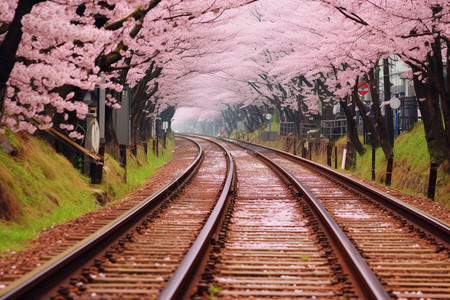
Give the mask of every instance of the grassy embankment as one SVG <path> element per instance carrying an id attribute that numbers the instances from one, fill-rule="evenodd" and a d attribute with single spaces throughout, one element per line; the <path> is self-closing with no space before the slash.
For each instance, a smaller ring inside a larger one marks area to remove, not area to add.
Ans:
<path id="1" fill-rule="evenodd" d="M 156 157 L 150 150 L 146 158 L 142 148 L 138 148 L 137 158 L 127 152 L 127 183 L 123 182 L 125 171 L 111 155 L 106 155 L 103 179 L 101 185 L 90 185 L 90 179 L 82 174 L 66 159 L 43 141 L 32 136 L 16 135 L 9 132 L 4 136 L 8 141 L 18 152 L 13 156 L 6 153 L 0 145 L 0 252 L 10 249 L 18 250 L 26 246 L 25 241 L 35 236 L 44 228 L 68 221 L 99 207 L 93 194 L 93 190 L 100 189 L 107 192 L 108 204 L 112 203 L 122 197 L 128 192 L 141 186 L 149 176 L 153 174 L 157 168 L 167 162 L 173 156 L 171 151 L 175 145 L 171 138 L 163 155 Z"/>
<path id="2" fill-rule="evenodd" d="M 429 156 L 424 135 L 423 123 L 418 122 L 411 131 L 403 133 L 396 138 L 394 149 L 394 164 L 391 187 L 407 194 L 426 197 L 427 193 L 429 172 L 430 168 Z M 344 170 L 341 168 L 342 154 L 346 144 L 346 138 L 344 137 L 337 141 L 334 145 L 338 147 L 338 170 L 351 173 L 363 178 L 371 180 L 372 150 L 369 145 L 365 145 L 367 150 L 365 154 L 357 156 L 355 169 L 349 170 Z M 438 173 L 435 201 L 450 209 L 450 175 L 444 172 L 440 166 Z M 292 152 L 292 148 L 286 150 L 286 138 L 279 136 L 275 142 L 262 142 L 259 138 L 260 131 L 268 130 L 268 126 L 245 136 L 245 139 L 279 149 Z M 378 184 L 384 185 L 387 162 L 384 156 L 382 149 L 378 148 L 376 151 L 375 180 Z M 312 160 L 323 164 L 327 164 L 326 151 L 326 144 L 322 143 L 319 147 L 313 147 Z M 272 123 L 272 129 L 277 128 L 278 124 Z M 332 162 L 334 168 L 334 151 L 333 149 Z M 302 149 L 298 149 L 296 154 L 300 155 Z"/>

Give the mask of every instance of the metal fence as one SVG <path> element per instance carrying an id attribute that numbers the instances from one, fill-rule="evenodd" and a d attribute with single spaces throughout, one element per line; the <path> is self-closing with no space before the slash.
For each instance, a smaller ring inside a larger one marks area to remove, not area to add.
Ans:
<path id="1" fill-rule="evenodd" d="M 346 119 L 340 119 L 336 120 L 333 120 L 321 121 L 321 134 L 331 140 L 336 140 L 346 135 L 347 131 L 347 123 Z"/>
<path id="2" fill-rule="evenodd" d="M 278 133 L 279 132 L 273 131 L 264 131 L 260 133 L 260 139 L 263 141 L 275 141 L 277 139 Z"/>
<path id="3" fill-rule="evenodd" d="M 406 131 L 411 129 L 418 120 L 418 108 L 417 101 L 415 96 L 411 96 L 409 97 L 400 97 L 401 104 L 400 109 L 399 126 L 399 130 L 402 131 Z"/>
<path id="4" fill-rule="evenodd" d="M 310 123 L 302 123 L 300 124 L 299 137 L 301 139 L 306 139 L 308 136 L 308 132 L 312 130 L 316 130 L 319 129 L 316 124 Z"/>
<path id="5" fill-rule="evenodd" d="M 293 134 L 295 135 L 296 131 L 295 127 L 295 123 L 293 122 L 280 122 L 279 135 L 282 136 L 287 136 L 292 133 Z"/>

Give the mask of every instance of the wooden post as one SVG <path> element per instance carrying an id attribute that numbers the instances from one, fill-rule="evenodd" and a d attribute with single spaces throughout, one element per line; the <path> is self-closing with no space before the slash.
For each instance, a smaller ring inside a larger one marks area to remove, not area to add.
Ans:
<path id="1" fill-rule="evenodd" d="M 391 184 L 392 177 L 393 163 L 393 154 L 391 153 L 389 153 L 388 158 L 387 168 L 386 173 L 386 177 L 385 184 L 388 186 L 392 185 Z"/>
<path id="2" fill-rule="evenodd" d="M 102 180 L 102 173 L 103 169 L 104 159 L 103 160 L 94 162 L 91 163 L 90 167 L 90 171 L 91 183 L 94 184 L 100 184 Z M 104 143 L 100 143 L 99 152 L 98 154 L 103 157 L 104 155 L 105 148 L 105 144 Z"/>
<path id="3" fill-rule="evenodd" d="M 297 141 L 296 143 L 297 139 L 298 138 L 294 137 L 293 148 L 293 155 L 295 155 L 296 157 L 297 153 L 296 149 L 297 145 Z"/>
<path id="4" fill-rule="evenodd" d="M 147 146 L 148 148 L 147 142 L 143 142 L 143 149 L 146 157 L 147 157 L 148 151 Z"/>
<path id="5" fill-rule="evenodd" d="M 164 131 L 164 135 L 163 148 L 166 148 L 166 131 Z"/>
<path id="6" fill-rule="evenodd" d="M 125 170 L 123 181 L 126 182 L 127 182 L 127 160 L 126 149 L 126 145 L 122 144 L 120 145 L 119 146 L 120 166 Z"/>
<path id="7" fill-rule="evenodd" d="M 429 180 L 428 189 L 428 193 L 427 197 L 432 200 L 434 201 L 435 193 L 435 189 L 437 177 L 437 172 L 438 164 L 434 163 L 431 163 L 430 170 Z"/>
<path id="8" fill-rule="evenodd" d="M 332 164 L 331 163 L 332 150 L 332 146 L 331 144 L 327 144 L 327 165 L 331 167 Z"/>
<path id="9" fill-rule="evenodd" d="M 335 154 L 335 169 L 337 169 L 338 161 L 338 148 L 336 145 L 334 149 L 335 151 L 334 150 Z"/>
<path id="10" fill-rule="evenodd" d="M 372 148 L 372 179 L 374 182 L 375 178 L 375 163 L 376 153 L 376 149 L 374 148 Z"/>

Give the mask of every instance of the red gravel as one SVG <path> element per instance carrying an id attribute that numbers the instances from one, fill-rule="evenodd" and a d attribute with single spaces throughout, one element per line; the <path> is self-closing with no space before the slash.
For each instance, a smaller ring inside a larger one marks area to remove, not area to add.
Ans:
<path id="1" fill-rule="evenodd" d="M 150 177 L 142 188 L 134 191 L 129 195 L 120 200 L 114 204 L 90 212 L 66 223 L 53 226 L 40 232 L 38 236 L 26 242 L 30 246 L 19 252 L 13 251 L 2 253 L 2 257 L 0 257 L 0 289 L 4 288 L 11 282 L 30 270 L 42 264 L 42 262 L 55 255 L 55 248 L 58 248 L 59 253 L 63 251 L 70 246 L 71 238 L 82 235 L 88 236 L 95 224 L 104 224 L 107 217 L 130 208 L 136 200 L 144 199 L 150 196 L 167 184 L 178 175 L 194 160 L 198 153 L 198 149 L 190 142 L 183 139 L 177 139 L 177 147 L 174 151 L 174 155 L 172 159 L 162 167 L 158 169 L 156 173 Z M 68 244 L 67 248 L 61 245 Z"/>
<path id="2" fill-rule="evenodd" d="M 353 178 L 363 182 L 393 197 L 428 214 L 433 217 L 441 220 L 450 225 L 450 210 L 444 206 L 429 199 L 416 196 L 408 195 L 396 190 L 386 186 L 381 185 L 369 180 L 362 178 L 357 177 L 351 174 L 346 174 Z"/>

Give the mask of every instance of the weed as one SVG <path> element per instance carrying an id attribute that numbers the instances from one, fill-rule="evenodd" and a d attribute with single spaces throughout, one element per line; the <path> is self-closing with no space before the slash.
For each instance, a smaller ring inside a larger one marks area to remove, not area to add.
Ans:
<path id="1" fill-rule="evenodd" d="M 216 300 L 216 294 L 221 292 L 222 290 L 222 288 L 220 287 L 216 287 L 214 284 L 210 283 L 209 288 L 209 294 L 208 299 L 211 300 Z"/>

